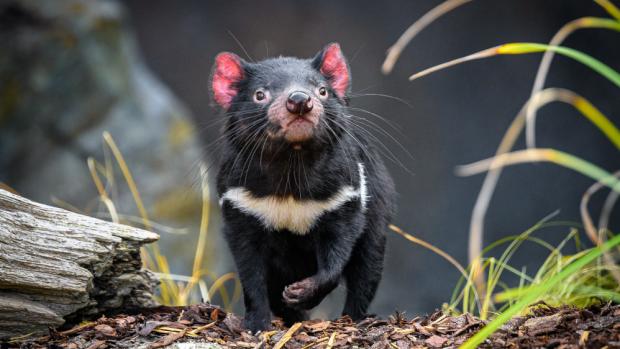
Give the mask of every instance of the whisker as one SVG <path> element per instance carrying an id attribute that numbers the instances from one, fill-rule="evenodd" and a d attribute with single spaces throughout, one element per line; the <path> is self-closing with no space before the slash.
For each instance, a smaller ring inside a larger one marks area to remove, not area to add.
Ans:
<path id="1" fill-rule="evenodd" d="M 249 54 L 245 48 L 233 33 L 229 30 L 228 29 L 228 33 L 235 41 L 240 47 L 245 54 L 251 62 L 255 62 L 254 60 Z"/>
<path id="2" fill-rule="evenodd" d="M 373 116 L 377 118 L 385 123 L 402 136 L 404 137 L 404 135 L 402 132 L 395 123 L 384 117 L 378 114 L 362 108 L 349 107 L 348 109 L 362 112 L 368 115 Z"/>
<path id="3" fill-rule="evenodd" d="M 371 127 L 377 131 L 381 133 L 392 140 L 411 160 L 415 160 L 413 156 L 403 144 L 395 137 L 386 130 L 379 125 L 365 118 L 357 116 L 353 114 L 347 114 L 355 119 L 353 121 L 361 122 L 365 122 L 367 126 Z M 404 137 L 404 133 L 403 135 L 400 131 L 399 133 Z"/>
<path id="4" fill-rule="evenodd" d="M 327 121 L 322 118 L 320 118 L 324 123 L 327 128 L 334 136 L 334 140 L 335 141 L 330 144 L 334 147 L 338 145 L 336 143 L 339 139 L 339 137 Z M 345 154 L 346 157 L 351 159 L 355 159 L 357 157 L 353 157 L 353 154 L 348 154 L 346 147 L 342 146 L 341 148 Z M 352 169 L 349 167 L 347 167 L 348 176 L 351 182 L 353 180 Z M 335 126 L 336 125 L 335 121 L 331 118 L 330 121 L 334 122 Z M 329 116 L 330 114 L 326 112 L 326 115 Z"/>
<path id="5" fill-rule="evenodd" d="M 258 138 L 256 141 L 257 142 L 251 141 L 255 144 L 250 152 L 247 160 L 248 164 L 247 170 L 245 172 L 244 183 L 244 187 L 247 183 L 247 177 L 250 171 L 251 167 L 251 160 L 253 160 L 254 155 L 260 146 L 260 141 L 263 137 L 266 138 L 266 134 L 263 132 L 264 128 L 265 127 L 263 127 Z M 243 167 L 245 168 L 245 163 Z M 243 174 L 243 170 L 242 168 L 242 172 Z"/>
<path id="6" fill-rule="evenodd" d="M 370 141 L 373 141 L 381 147 L 381 149 L 377 149 L 382 155 L 390 160 L 396 164 L 410 174 L 413 174 L 411 170 L 405 166 L 391 150 L 378 138 L 369 131 L 365 129 L 362 125 L 357 124 L 354 122 L 352 122 L 352 126 L 357 128 L 359 131 L 363 132 L 366 136 L 370 138 Z"/>
<path id="7" fill-rule="evenodd" d="M 389 99 L 394 100 L 403 104 L 412 109 L 414 109 L 412 105 L 407 101 L 399 97 L 394 96 L 385 94 L 373 93 L 353 93 L 348 96 L 349 98 L 370 97 L 383 97 Z"/>

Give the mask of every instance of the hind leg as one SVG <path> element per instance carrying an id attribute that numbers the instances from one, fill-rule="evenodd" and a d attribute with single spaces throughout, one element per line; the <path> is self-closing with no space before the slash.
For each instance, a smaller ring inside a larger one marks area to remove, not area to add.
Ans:
<path id="1" fill-rule="evenodd" d="M 381 279 L 386 239 L 381 231 L 366 231 L 355 247 L 350 260 L 345 269 L 345 277 L 347 288 L 347 294 L 344 308 L 343 315 L 348 315 L 354 320 L 359 320 L 364 318 L 367 314 L 368 307 L 373 299 Z"/>

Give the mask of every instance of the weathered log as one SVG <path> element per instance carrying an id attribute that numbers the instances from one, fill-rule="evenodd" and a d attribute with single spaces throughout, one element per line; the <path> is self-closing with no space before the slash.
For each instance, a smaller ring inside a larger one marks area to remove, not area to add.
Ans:
<path id="1" fill-rule="evenodd" d="M 112 223 L 34 202 L 0 189 L 0 338 L 35 332 L 44 332 L 51 326 L 59 326 L 69 319 L 78 319 L 84 316 L 98 314 L 112 309 L 154 306 L 153 293 L 158 282 L 151 272 L 141 269 L 140 246 L 158 239 L 157 234 L 128 226 Z"/>

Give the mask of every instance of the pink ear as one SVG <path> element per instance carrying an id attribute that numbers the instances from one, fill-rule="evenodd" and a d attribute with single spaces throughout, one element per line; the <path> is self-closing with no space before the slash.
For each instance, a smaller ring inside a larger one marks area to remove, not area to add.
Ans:
<path id="1" fill-rule="evenodd" d="M 324 50 L 322 60 L 320 67 L 320 72 L 329 79 L 332 88 L 340 98 L 344 98 L 348 89 L 350 80 L 349 72 L 346 60 L 338 43 L 330 43 Z"/>
<path id="2" fill-rule="evenodd" d="M 230 108 L 233 99 L 237 94 L 237 89 L 236 84 L 243 79 L 244 74 L 242 64 L 240 58 L 234 54 L 226 52 L 224 52 L 217 55 L 212 79 L 212 89 L 216 103 L 225 109 Z"/>

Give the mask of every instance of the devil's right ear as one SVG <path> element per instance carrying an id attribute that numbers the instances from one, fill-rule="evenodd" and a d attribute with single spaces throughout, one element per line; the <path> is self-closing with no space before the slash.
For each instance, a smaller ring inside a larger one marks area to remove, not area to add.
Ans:
<path id="1" fill-rule="evenodd" d="M 225 110 L 229 109 L 235 96 L 238 94 L 238 83 L 245 77 L 244 66 L 244 61 L 235 54 L 227 52 L 222 52 L 216 56 L 214 66 L 212 71 L 211 88 L 215 102 Z"/>

